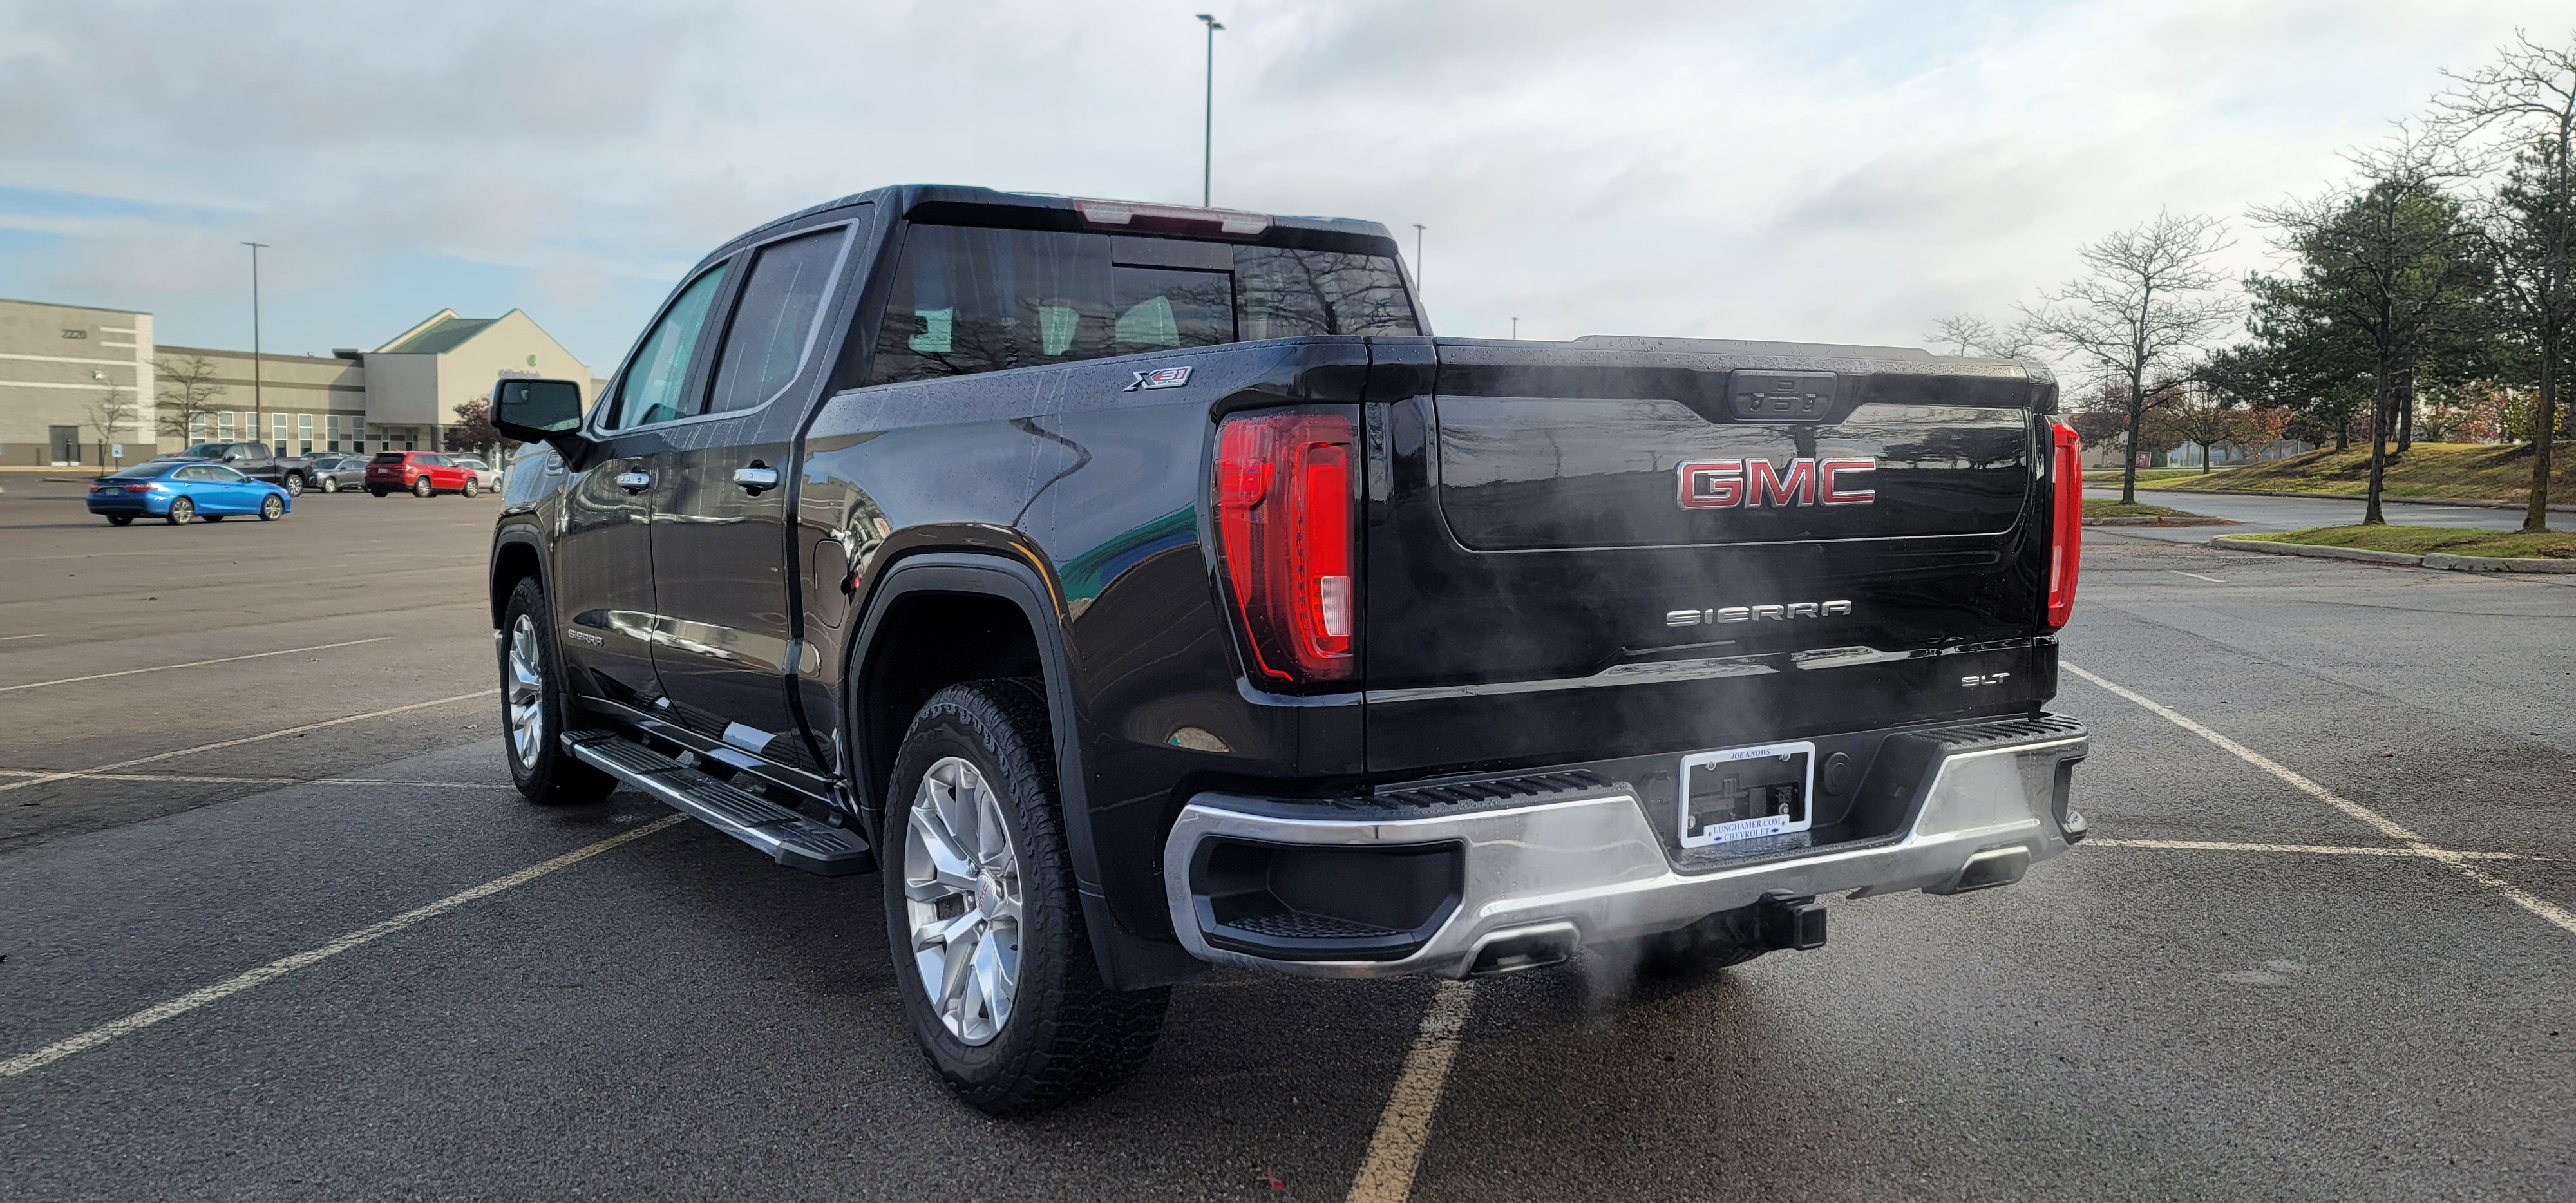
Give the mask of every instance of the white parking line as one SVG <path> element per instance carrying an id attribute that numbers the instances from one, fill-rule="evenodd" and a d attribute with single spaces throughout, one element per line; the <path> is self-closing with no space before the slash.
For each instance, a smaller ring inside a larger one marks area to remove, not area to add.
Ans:
<path id="1" fill-rule="evenodd" d="M 1475 991 L 1471 982 L 1441 980 L 1365 1153 L 1362 1165 L 1346 1198 L 1347 1203 L 1402 1203 L 1409 1195 Z"/>
<path id="2" fill-rule="evenodd" d="M 2084 842 L 2086 847 L 2127 847 L 2168 850 L 2217 851 L 2356 856 L 2422 856 L 2416 848 L 2397 846 L 2355 846 L 2116 838 L 2097 837 Z M 2469 851 L 2444 849 L 2451 855 L 2470 860 L 2506 860 L 2560 863 L 2566 858 L 2502 851 Z"/>
<path id="3" fill-rule="evenodd" d="M 393 640 L 397 637 L 388 636 L 210 659 L 199 661 L 75 677 L 0 687 L 2 693 L 119 677 L 322 650 L 327 650 Z"/>
<path id="4" fill-rule="evenodd" d="M 2225 583 L 2222 579 L 2180 570 L 2168 570 L 2176 574 L 2211 583 Z"/>
<path id="5" fill-rule="evenodd" d="M 2399 824 L 2358 803 L 2352 801 L 2164 705 L 2063 660 L 2059 667 L 2138 705 L 2331 806 L 2400 843 L 2412 854 L 2442 863 L 2476 883 L 2494 890 L 2519 906 L 2570 933 L 2576 935 L 2576 914 L 2473 866 L 2464 853 L 2438 847 Z"/>
<path id="6" fill-rule="evenodd" d="M 249 989 L 485 897 L 504 891 L 685 821 L 689 816 L 674 814 L 343 935 L 313 949 L 297 953 L 38 1049 L 0 1062 L 0 1079 L 6 1079 L 96 1047 L 119 1037 Z"/>
<path id="7" fill-rule="evenodd" d="M 41 633 L 35 634 L 27 634 L 7 636 L 0 636 L 0 642 L 46 637 Z"/>
<path id="8" fill-rule="evenodd" d="M 506 784 L 411 780 L 348 778 L 324 778 L 314 779 L 279 776 L 218 776 L 163 774 L 137 774 L 89 772 L 81 779 L 124 782 L 182 784 L 252 784 L 286 786 L 300 785 L 347 786 L 388 786 L 507 790 L 517 788 Z M 0 777 L 30 777 L 51 776 L 51 770 L 0 769 Z"/>
<path id="9" fill-rule="evenodd" d="M 497 688 L 479 691 L 303 725 L 257 735 L 237 738 L 121 761 L 84 770 L 54 772 L 0 784 L 0 793 L 59 781 L 96 776 L 136 766 L 199 753 L 300 734 L 344 724 L 382 717 L 435 706 L 497 695 Z"/>

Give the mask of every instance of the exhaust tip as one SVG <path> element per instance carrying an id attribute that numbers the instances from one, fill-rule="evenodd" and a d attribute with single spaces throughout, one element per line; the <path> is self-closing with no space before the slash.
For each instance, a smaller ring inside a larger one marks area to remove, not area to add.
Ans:
<path id="1" fill-rule="evenodd" d="M 1955 883 L 1945 892 L 1960 893 L 2012 884 L 2021 880 L 2031 864 L 2031 855 L 2026 847 L 2016 845 L 1979 852 L 1969 858 Z"/>
<path id="2" fill-rule="evenodd" d="M 1497 933 L 1480 942 L 1471 958 L 1466 977 L 1494 976 L 1562 963 L 1571 958 L 1578 944 L 1578 933 L 1571 924 L 1559 924 Z"/>

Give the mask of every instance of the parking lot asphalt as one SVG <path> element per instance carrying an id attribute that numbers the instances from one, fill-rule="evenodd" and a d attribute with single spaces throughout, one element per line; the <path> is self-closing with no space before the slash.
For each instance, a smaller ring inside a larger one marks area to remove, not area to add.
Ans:
<path id="1" fill-rule="evenodd" d="M 122 824 L 272 787 L 281 780 L 368 775 L 369 766 L 487 736 L 493 707 L 478 699 L 442 700 L 493 688 L 490 616 L 473 584 L 486 557 L 497 499 L 306 493 L 280 522 L 240 518 L 177 528 L 150 521 L 118 529 L 83 511 L 81 484 L 8 479 L 0 511 L 0 701 L 0 852 L 65 834 Z M 140 760 L 106 774 L 53 783 L 41 775 Z M 307 731 L 294 729 L 388 709 L 399 713 Z M 147 759 L 214 743 L 230 745 L 168 760 Z"/>
<path id="2" fill-rule="evenodd" d="M 2262 533 L 2361 523 L 2367 504 L 2359 500 L 2208 493 L 2140 488 L 2137 495 L 2140 503 L 2163 506 L 2233 522 L 2229 527 L 2116 527 L 2130 537 L 2199 545 L 2216 533 Z M 2496 530 L 2518 530 L 2524 517 L 2520 509 L 2431 504 L 2386 498 L 2382 514 L 2393 524 Z M 2087 498 L 2117 499 L 2118 488 L 2087 485 Z M 2552 516 L 2560 524 L 2576 524 L 2576 514 Z"/>
<path id="3" fill-rule="evenodd" d="M 74 818 L 0 844 L 0 1160 L 15 1198 L 698 1197 L 1160 1199 L 2566 1198 L 2576 1195 L 2576 639 L 2576 583 L 2249 556 L 2096 529 L 2058 703 L 2095 734 L 2075 788 L 2096 837 L 2003 891 L 1834 902 L 1831 944 L 1695 978 L 1636 980 L 1596 960 L 1471 984 L 1306 982 L 1225 971 L 1176 990 L 1169 1029 L 1140 1078 L 1109 1096 L 1031 1120 L 993 1121 L 948 1100 L 901 1027 L 874 876 L 825 880 L 787 870 L 634 794 L 564 811 L 530 807 L 509 790 L 491 725 L 476 502 L 319 498 L 286 523 L 168 531 L 27 518 L 12 484 L 0 554 L 73 556 L 87 585 L 11 582 L 0 596 L 0 637 L 38 630 L 68 648 L 40 661 L 0 641 L 0 686 L 401 632 L 393 642 L 0 693 L 11 770 L 59 772 L 385 709 L 412 695 L 469 699 L 150 763 L 122 777 L 293 777 L 284 784 L 73 777 L 0 795 L 0 815 L 33 794 Z M 290 556 L 308 569 L 401 562 L 385 585 L 354 572 L 316 596 L 263 590 L 262 571 Z M 165 578 L 190 618 L 174 625 L 124 595 Z M 305 692 L 294 683 L 329 668 L 352 683 Z M 1434 999 L 1464 1006 L 1452 1039 Z"/>

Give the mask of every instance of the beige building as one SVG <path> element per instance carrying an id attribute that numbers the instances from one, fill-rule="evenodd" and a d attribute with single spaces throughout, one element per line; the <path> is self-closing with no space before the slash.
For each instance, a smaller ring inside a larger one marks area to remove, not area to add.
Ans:
<path id="1" fill-rule="evenodd" d="M 113 462 L 121 445 L 128 463 L 151 457 L 156 446 L 152 399 L 156 392 L 153 316 L 148 313 L 36 302 L 0 300 L 0 467 Z"/>
<path id="2" fill-rule="evenodd" d="M 464 403 L 488 399 L 494 382 L 506 376 L 538 376 L 583 381 L 588 395 L 598 387 L 589 370 L 521 311 L 475 320 L 444 309 L 373 350 L 339 349 L 329 356 L 262 354 L 213 348 L 155 345 L 150 313 L 0 300 L 0 467 L 113 466 L 203 441 L 260 441 L 296 454 L 436 448 Z M 180 400 L 191 390 L 199 397 L 193 413 Z"/>

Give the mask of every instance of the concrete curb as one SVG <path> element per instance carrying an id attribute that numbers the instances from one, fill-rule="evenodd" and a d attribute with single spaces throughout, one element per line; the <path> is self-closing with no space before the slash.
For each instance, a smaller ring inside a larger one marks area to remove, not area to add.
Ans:
<path id="1" fill-rule="evenodd" d="M 2254 540 L 2244 536 L 2222 535 L 2211 538 L 2208 545 L 2219 548 L 2268 554 L 2349 560 L 2362 562 L 2422 566 L 2424 556 L 2367 549 Z"/>
<path id="2" fill-rule="evenodd" d="M 2424 555 L 2422 567 L 2477 572 L 2510 572 L 2556 574 L 2576 574 L 2576 560 L 2461 556 L 2437 552 Z"/>
<path id="3" fill-rule="evenodd" d="M 2187 517 L 2127 517 L 2087 518 L 2082 521 L 2084 526 L 2158 526 L 2162 527 L 2179 526 L 2228 525 L 2240 524 L 2234 520 L 2201 516 Z"/>
<path id="4" fill-rule="evenodd" d="M 2187 495 L 2200 494 L 2228 494 L 2271 497 L 2356 501 L 2367 502 L 2367 493 L 2323 493 L 2280 490 L 2156 488 L 2142 485 L 2139 490 Z M 2382 504 L 2401 504 L 2508 510 L 2525 510 L 2528 503 L 2493 501 L 2399 497 L 2382 494 Z M 2551 505 L 2544 508 L 2551 513 L 2576 513 L 2576 506 Z"/>
<path id="5" fill-rule="evenodd" d="M 2552 574 L 2576 574 L 2576 560 L 2464 556 L 2438 552 L 2419 555 L 2364 549 L 2258 540 L 2246 536 L 2220 535 L 2209 540 L 2210 546 L 2222 549 L 2311 558 L 2322 558 L 2468 572 L 2506 572 Z"/>

